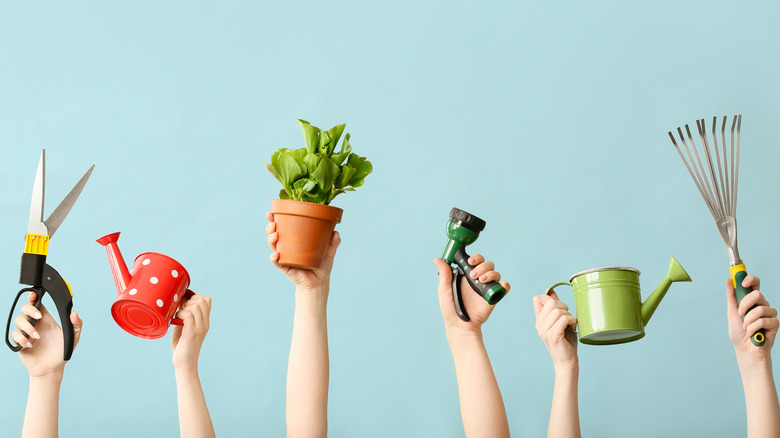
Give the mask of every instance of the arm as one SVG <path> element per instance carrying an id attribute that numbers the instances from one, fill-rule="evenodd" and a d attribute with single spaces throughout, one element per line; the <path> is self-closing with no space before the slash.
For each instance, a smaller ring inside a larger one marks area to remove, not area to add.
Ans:
<path id="1" fill-rule="evenodd" d="M 768 302 L 759 290 L 760 278 L 748 275 L 743 282 L 743 286 L 755 288 L 738 305 L 730 278 L 727 282 L 727 315 L 730 337 L 733 342 L 745 394 L 747 413 L 748 437 L 753 438 L 775 436 L 780 436 L 780 405 L 772 371 L 771 351 L 780 323 L 777 317 L 777 310 L 770 307 Z M 760 328 L 764 328 L 766 341 L 762 347 L 755 347 L 748 337 Z M 748 312 L 754 305 L 759 306 Z"/>
<path id="2" fill-rule="evenodd" d="M 58 415 L 59 393 L 66 363 L 63 359 L 63 337 L 61 329 L 43 305 L 40 311 L 33 306 L 37 294 L 31 293 L 28 298 L 29 303 L 22 307 L 22 314 L 15 319 L 17 330 L 12 333 L 12 339 L 24 348 L 18 352 L 24 365 L 29 371 L 30 383 L 22 436 L 22 438 L 58 437 Z M 72 312 L 70 317 L 74 327 L 74 345 L 78 344 L 83 323 L 76 312 Z M 37 321 L 35 326 L 31 326 L 26 317 L 31 317 Z M 29 340 L 24 334 L 28 334 Z"/>
<path id="3" fill-rule="evenodd" d="M 535 296 L 533 301 L 536 318 L 536 328 L 552 357 L 555 371 L 555 380 L 552 404 L 547 434 L 548 438 L 568 437 L 581 437 L 579 420 L 578 403 L 578 377 L 579 369 L 577 351 L 577 338 L 573 330 L 566 329 L 576 327 L 576 320 L 570 313 L 566 304 L 560 301 L 554 291 L 550 291 L 550 295 L 543 295 Z"/>
<path id="4" fill-rule="evenodd" d="M 464 278 L 461 285 L 463 303 L 471 318 L 469 322 L 461 321 L 455 312 L 452 291 L 452 268 L 440 258 L 433 261 L 439 272 L 439 284 L 438 291 L 440 307 L 445 326 L 446 335 L 452 352 L 455 365 L 463 425 L 466 437 L 509 437 L 509 428 L 503 401 L 483 340 L 481 326 L 489 317 L 494 307 L 473 291 L 468 281 Z M 500 274 L 494 270 L 494 262 L 486 261 L 478 253 L 468 258 L 469 265 L 476 266 L 471 274 L 473 278 L 479 277 L 481 282 L 500 281 Z M 502 286 L 509 292 L 511 286 L 506 282 L 501 282 Z"/>
<path id="5" fill-rule="evenodd" d="M 299 269 L 278 265 L 279 254 L 276 250 L 277 235 L 273 215 L 267 213 L 269 223 L 266 229 L 270 246 L 273 252 L 270 257 L 272 263 L 286 275 L 296 287 L 292 337 L 288 364 L 286 406 L 287 437 L 327 437 L 327 407 L 329 376 L 329 361 L 326 314 L 330 274 L 340 239 L 338 232 L 333 233 L 324 261 L 319 268 L 312 270 Z"/>
<path id="6" fill-rule="evenodd" d="M 180 433 L 181 437 L 214 437 L 215 433 L 206 403 L 198 372 L 198 360 L 202 344 L 209 329 L 209 318 L 211 306 L 211 298 L 203 295 L 194 295 L 182 305 L 176 315 L 183 321 L 184 326 L 173 326 L 171 337 L 177 392 L 177 401 L 179 413 Z"/>

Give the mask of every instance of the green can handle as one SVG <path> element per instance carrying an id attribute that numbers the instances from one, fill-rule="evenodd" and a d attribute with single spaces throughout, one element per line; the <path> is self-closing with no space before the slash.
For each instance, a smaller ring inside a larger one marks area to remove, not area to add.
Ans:
<path id="1" fill-rule="evenodd" d="M 743 265 L 740 265 L 743 269 L 734 272 L 733 279 L 735 287 L 735 294 L 739 305 L 743 298 L 753 291 L 753 287 L 745 287 L 741 284 L 748 275 Z M 763 346 L 766 340 L 764 333 L 764 329 L 758 329 L 750 338 L 752 343 L 756 346 Z M 746 313 L 746 314 L 758 306 L 754 304 Z"/>

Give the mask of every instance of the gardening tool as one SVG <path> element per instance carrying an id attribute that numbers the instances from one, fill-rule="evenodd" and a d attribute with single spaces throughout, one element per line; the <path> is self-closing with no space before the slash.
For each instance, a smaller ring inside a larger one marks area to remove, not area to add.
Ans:
<path id="1" fill-rule="evenodd" d="M 691 281 L 690 277 L 674 257 L 671 257 L 669 267 L 666 275 L 644 303 L 641 299 L 639 276 L 641 271 L 628 267 L 607 267 L 591 269 L 579 272 L 571 276 L 569 282 L 556 283 L 547 290 L 548 295 L 556 287 L 562 285 L 571 285 L 574 296 L 579 340 L 585 344 L 602 345 L 626 343 L 645 337 L 644 329 L 672 283 Z"/>
<path id="2" fill-rule="evenodd" d="M 706 163 L 705 167 L 695 145 L 689 126 L 685 125 L 690 148 L 686 141 L 681 128 L 676 128 L 686 153 L 685 156 L 670 130 L 668 134 L 717 224 L 718 230 L 725 245 L 730 259 L 730 272 L 738 303 L 754 289 L 742 286 L 742 282 L 747 275 L 746 268 L 739 255 L 737 241 L 736 209 L 739 166 L 741 115 L 736 115 L 732 118 L 730 141 L 730 160 L 728 159 L 726 145 L 726 134 L 727 116 L 723 117 L 720 131 L 723 156 L 721 161 L 716 134 L 717 117 L 713 117 L 712 130 L 712 142 L 718 169 L 716 173 L 710 148 L 704 119 L 696 120 L 697 127 Z M 762 346 L 765 342 L 764 330 L 760 329 L 750 336 L 752 343 L 757 346 Z M 747 311 L 753 310 L 754 306 Z"/>
<path id="3" fill-rule="evenodd" d="M 96 241 L 105 246 L 118 295 L 111 309 L 112 316 L 118 325 L 132 335 L 147 339 L 156 339 L 165 335 L 170 324 L 183 325 L 182 319 L 173 317 L 180 304 L 194 294 L 188 287 L 190 283 L 190 276 L 183 266 L 175 260 L 165 255 L 152 252 L 143 253 L 136 257 L 132 268 L 129 272 L 117 244 L 120 233 L 116 232 L 102 237 Z"/>
<path id="4" fill-rule="evenodd" d="M 64 360 L 70 360 L 74 346 L 74 331 L 70 318 L 72 306 L 72 292 L 69 286 L 56 270 L 46 263 L 49 241 L 66 217 L 80 195 L 94 168 L 93 164 L 45 221 L 43 219 L 45 184 L 45 150 L 43 150 L 39 162 L 33 188 L 28 231 L 25 237 L 26 245 L 21 261 L 20 284 L 32 286 L 21 289 L 15 297 L 8 317 L 5 336 L 7 346 L 17 353 L 22 347 L 9 341 L 9 331 L 16 306 L 22 294 L 26 292 L 36 292 L 35 308 L 40 309 L 44 294 L 48 293 L 56 306 L 62 328 L 64 344 Z M 34 327 L 36 320 L 29 316 L 28 320 Z M 23 333 L 28 338 L 29 334 Z"/>
<path id="5" fill-rule="evenodd" d="M 487 226 L 485 221 L 460 209 L 452 208 L 446 228 L 449 239 L 445 248 L 442 259 L 452 265 L 452 286 L 455 309 L 459 319 L 469 322 L 470 318 L 462 302 L 461 287 L 461 279 L 464 275 L 475 292 L 481 296 L 491 305 L 498 303 L 506 294 L 505 288 L 495 281 L 484 283 L 470 277 L 473 267 L 467 263 L 470 256 L 465 252 L 465 247 L 476 241 L 480 232 Z"/>

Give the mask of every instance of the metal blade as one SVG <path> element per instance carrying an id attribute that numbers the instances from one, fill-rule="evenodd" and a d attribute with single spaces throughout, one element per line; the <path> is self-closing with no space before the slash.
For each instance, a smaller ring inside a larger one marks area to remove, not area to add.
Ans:
<path id="1" fill-rule="evenodd" d="M 45 222 L 45 224 L 48 229 L 48 236 L 53 236 L 73 206 L 80 195 L 90 176 L 95 166 L 93 164 L 89 169 L 68 194 L 52 213 Z"/>
<path id="2" fill-rule="evenodd" d="M 47 228 L 43 221 L 44 196 L 45 190 L 45 148 L 42 152 L 37 169 L 33 189 L 28 227 L 28 234 L 48 235 Z"/>

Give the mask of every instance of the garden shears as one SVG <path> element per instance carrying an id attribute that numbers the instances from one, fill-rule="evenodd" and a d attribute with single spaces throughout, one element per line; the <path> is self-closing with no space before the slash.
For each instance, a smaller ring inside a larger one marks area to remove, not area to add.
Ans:
<path id="1" fill-rule="evenodd" d="M 12 351 L 19 351 L 22 347 L 9 341 L 9 332 L 16 306 L 22 294 L 26 292 L 36 292 L 35 308 L 40 309 L 44 294 L 48 293 L 56 305 L 63 333 L 64 347 L 63 360 L 70 360 L 74 346 L 74 329 L 69 317 L 73 305 L 70 287 L 55 269 L 46 263 L 49 241 L 62 223 L 79 197 L 95 166 L 93 164 L 46 220 L 43 219 L 45 184 L 45 151 L 43 149 L 36 173 L 33 189 L 28 230 L 25 239 L 25 249 L 21 259 L 20 284 L 29 285 L 18 292 L 10 310 L 5 333 L 6 343 Z M 36 319 L 28 317 L 28 322 L 35 326 Z"/>

